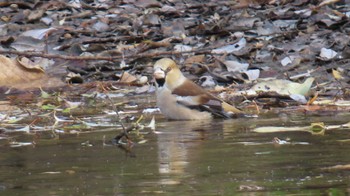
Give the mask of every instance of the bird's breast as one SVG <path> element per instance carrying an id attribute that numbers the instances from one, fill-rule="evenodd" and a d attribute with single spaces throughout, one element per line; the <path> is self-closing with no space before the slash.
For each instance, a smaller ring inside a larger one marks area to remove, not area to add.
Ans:
<path id="1" fill-rule="evenodd" d="M 157 105 L 159 108 L 162 114 L 166 116 L 167 118 L 177 120 L 198 120 L 211 119 L 212 115 L 208 112 L 203 112 L 195 109 L 191 109 L 181 104 L 178 104 L 176 96 L 174 96 L 168 88 L 164 87 L 163 88 L 159 88 L 157 91 Z"/>

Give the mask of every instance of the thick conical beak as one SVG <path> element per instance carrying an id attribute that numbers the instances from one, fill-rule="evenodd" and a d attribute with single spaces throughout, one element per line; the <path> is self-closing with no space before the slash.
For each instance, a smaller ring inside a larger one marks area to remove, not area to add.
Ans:
<path id="1" fill-rule="evenodd" d="M 154 71 L 153 75 L 154 79 L 156 82 L 156 86 L 157 88 L 161 87 L 165 84 L 165 80 L 166 74 L 161 68 L 155 68 Z"/>
<path id="2" fill-rule="evenodd" d="M 165 72 L 159 68 L 155 68 L 153 75 L 153 76 L 156 80 L 161 79 L 165 79 Z"/>

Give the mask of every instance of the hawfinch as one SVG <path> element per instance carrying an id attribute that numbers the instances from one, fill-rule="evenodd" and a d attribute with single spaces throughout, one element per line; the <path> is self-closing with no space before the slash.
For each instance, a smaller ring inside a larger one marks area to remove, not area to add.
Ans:
<path id="1" fill-rule="evenodd" d="M 211 94 L 184 76 L 174 61 L 168 58 L 164 58 L 157 61 L 154 65 L 154 71 L 153 75 L 156 82 L 157 105 L 162 113 L 169 119 L 182 120 L 199 120 L 210 119 L 214 116 L 228 118 L 235 114 L 243 113 L 242 111 L 216 97 Z"/>

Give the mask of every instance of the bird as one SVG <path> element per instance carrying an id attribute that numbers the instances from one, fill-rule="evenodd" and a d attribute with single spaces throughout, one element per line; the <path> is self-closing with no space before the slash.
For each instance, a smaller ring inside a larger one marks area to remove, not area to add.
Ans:
<path id="1" fill-rule="evenodd" d="M 213 95 L 192 81 L 185 77 L 175 62 L 175 61 L 169 58 L 163 58 L 157 61 L 156 61 L 153 67 L 153 77 L 155 81 L 156 91 L 156 103 L 161 113 L 169 119 L 176 120 L 207 120 L 215 117 L 230 118 L 238 114 L 243 114 L 243 111 Z"/>

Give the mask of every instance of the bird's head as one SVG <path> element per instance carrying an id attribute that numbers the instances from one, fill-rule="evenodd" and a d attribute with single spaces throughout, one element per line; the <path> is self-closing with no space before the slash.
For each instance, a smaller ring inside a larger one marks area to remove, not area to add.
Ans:
<path id="1" fill-rule="evenodd" d="M 158 86 L 161 87 L 165 85 L 171 90 L 175 89 L 185 78 L 176 64 L 172 59 L 168 58 L 163 58 L 159 60 L 154 64 L 154 70 L 153 77 L 154 77 L 156 81 Z"/>

